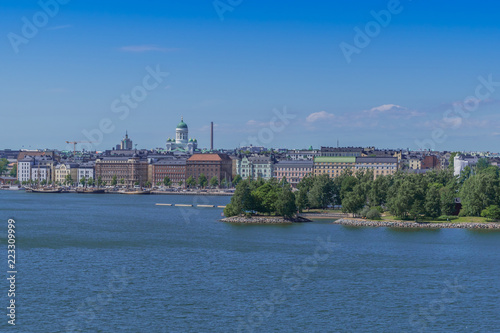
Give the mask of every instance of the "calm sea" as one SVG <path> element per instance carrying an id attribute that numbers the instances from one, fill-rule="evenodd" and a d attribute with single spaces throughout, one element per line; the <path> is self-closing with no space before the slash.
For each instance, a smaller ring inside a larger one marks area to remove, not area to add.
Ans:
<path id="1" fill-rule="evenodd" d="M 90 195 L 84 194 L 38 194 L 0 191 L 0 246 L 4 249 L 0 258 L 5 276 L 7 271 L 7 219 L 15 218 L 17 230 L 16 328 L 7 325 L 8 281 L 0 283 L 0 298 L 4 309 L 0 321 L 0 332 L 309 332 L 500 332 L 500 232 L 457 230 L 406 230 L 379 228 L 349 228 L 323 221 L 285 226 L 241 226 L 218 222 L 222 209 L 155 206 L 155 203 L 226 204 L 230 197 Z"/>

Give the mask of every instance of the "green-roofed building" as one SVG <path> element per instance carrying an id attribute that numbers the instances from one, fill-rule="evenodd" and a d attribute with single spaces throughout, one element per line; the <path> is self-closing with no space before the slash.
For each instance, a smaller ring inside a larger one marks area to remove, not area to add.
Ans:
<path id="1" fill-rule="evenodd" d="M 338 157 L 321 156 L 314 158 L 314 175 L 328 174 L 332 179 L 340 175 L 347 170 L 353 170 L 355 166 L 356 161 L 356 157 L 352 156 Z"/>

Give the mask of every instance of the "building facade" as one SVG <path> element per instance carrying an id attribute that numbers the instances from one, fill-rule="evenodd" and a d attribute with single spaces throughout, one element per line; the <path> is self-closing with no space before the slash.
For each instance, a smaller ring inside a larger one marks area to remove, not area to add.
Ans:
<path id="1" fill-rule="evenodd" d="M 274 166 L 274 176 L 279 180 L 285 177 L 290 184 L 294 187 L 297 187 L 297 184 L 305 177 L 313 173 L 314 161 L 304 160 L 302 161 L 298 160 L 296 161 L 281 161 L 277 162 Z"/>
<path id="2" fill-rule="evenodd" d="M 274 176 L 274 156 L 256 155 L 253 156 L 244 156 L 240 159 L 237 160 L 236 165 L 237 174 L 239 175 L 244 179 L 256 179 L 261 178 L 267 180 Z"/>
<path id="3" fill-rule="evenodd" d="M 332 178 L 337 177 L 347 170 L 353 170 L 355 166 L 356 161 L 356 157 L 352 156 L 342 157 L 326 157 L 323 156 L 314 158 L 314 175 L 318 175 L 327 174 Z"/>
<path id="4" fill-rule="evenodd" d="M 95 162 L 95 177 L 99 178 L 109 186 L 112 182 L 115 175 L 119 184 L 116 185 L 122 185 L 129 187 L 133 187 L 137 182 L 140 186 L 144 186 L 148 179 L 148 164 L 146 160 L 141 160 L 136 154 L 131 157 L 106 157 L 98 158 Z M 123 184 L 121 181 L 123 178 Z"/>
<path id="5" fill-rule="evenodd" d="M 97 180 L 95 176 L 95 162 L 87 162 L 79 165 L 77 171 L 77 182 L 80 183 L 81 179 L 86 178 L 84 179 L 88 179 L 93 178 L 97 183 Z"/>
<path id="6" fill-rule="evenodd" d="M 232 181 L 232 161 L 228 155 L 219 153 L 212 153 L 208 154 L 194 154 L 186 161 L 186 181 L 190 176 L 197 180 L 201 174 L 204 174 L 208 180 L 216 176 L 220 185 L 224 179 L 228 182 Z"/>
<path id="7" fill-rule="evenodd" d="M 66 178 L 69 174 L 72 180 L 72 184 L 76 183 L 78 180 L 78 164 L 72 163 L 62 163 L 55 166 L 55 182 L 58 184 L 65 184 L 66 182 Z"/>
<path id="8" fill-rule="evenodd" d="M 362 170 L 372 171 L 374 175 L 374 179 L 380 176 L 392 175 L 396 173 L 398 169 L 398 157 L 356 157 L 356 162 L 355 167 L 355 171 Z"/>
<path id="9" fill-rule="evenodd" d="M 168 177 L 171 181 L 171 186 L 180 186 L 180 184 L 185 185 L 186 177 L 186 159 L 182 158 L 175 158 L 173 159 L 163 159 L 153 163 L 152 166 L 152 184 L 156 186 L 159 182 L 162 186 L 163 185 L 165 177 Z"/>

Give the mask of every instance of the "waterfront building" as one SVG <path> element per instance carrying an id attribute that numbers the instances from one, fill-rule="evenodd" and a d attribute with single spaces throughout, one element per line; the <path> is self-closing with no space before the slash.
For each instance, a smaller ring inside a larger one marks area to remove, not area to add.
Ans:
<path id="1" fill-rule="evenodd" d="M 353 170 L 355 166 L 356 161 L 356 157 L 352 156 L 338 157 L 329 157 L 322 156 L 314 158 L 314 175 L 328 174 L 332 179 L 340 175 L 347 170 Z"/>
<path id="2" fill-rule="evenodd" d="M 95 163 L 94 161 L 90 161 L 88 162 L 82 163 L 78 166 L 77 171 L 77 181 L 79 184 L 82 178 L 88 179 L 93 178 L 97 184 L 97 180 L 95 176 Z"/>
<path id="3" fill-rule="evenodd" d="M 176 136 L 175 140 L 168 138 L 166 144 L 166 151 L 169 152 L 179 151 L 182 152 L 188 152 L 189 154 L 193 154 L 197 148 L 197 139 L 188 139 L 188 127 L 181 116 L 181 122 L 177 125 L 176 132 Z"/>
<path id="4" fill-rule="evenodd" d="M 37 165 L 37 167 L 31 169 L 31 179 L 33 183 L 37 183 L 45 181 L 48 182 L 52 181 L 51 180 L 51 171 L 50 167 Z"/>
<path id="5" fill-rule="evenodd" d="M 244 156 L 240 159 L 237 159 L 236 165 L 237 173 L 244 179 L 256 179 L 261 178 L 267 180 L 274 177 L 274 157 L 272 156 L 258 155 L 248 156 Z"/>
<path id="6" fill-rule="evenodd" d="M 217 153 L 210 153 L 208 154 L 194 154 L 186 161 L 186 179 L 192 177 L 198 179 L 201 174 L 204 174 L 209 181 L 213 177 L 218 178 L 219 185 L 224 179 L 228 182 L 232 181 L 233 176 L 232 173 L 232 161 L 227 154 Z"/>
<path id="7" fill-rule="evenodd" d="M 24 182 L 33 181 L 41 181 L 45 180 L 48 182 L 52 182 L 54 173 L 54 168 L 55 162 L 53 158 L 49 156 L 40 155 L 32 156 L 20 154 L 23 158 L 18 160 L 18 174 L 17 176 L 20 183 Z"/>
<path id="8" fill-rule="evenodd" d="M 275 163 L 274 168 L 274 175 L 279 181 L 285 176 L 287 180 L 293 187 L 297 187 L 297 184 L 306 176 L 313 173 L 313 169 L 314 163 L 312 160 L 299 160 L 291 161 L 286 160 Z"/>
<path id="9" fill-rule="evenodd" d="M 136 154 L 131 157 L 101 157 L 95 160 L 95 177 L 99 178 L 108 185 L 110 185 L 115 175 L 119 183 L 117 185 L 130 187 L 135 185 L 137 183 L 142 186 L 148 181 L 148 164 L 146 160 L 142 160 Z M 123 185 L 121 181 L 123 178 Z"/>
<path id="10" fill-rule="evenodd" d="M 398 157 L 356 157 L 356 161 L 355 168 L 356 171 L 361 170 L 371 170 L 374 175 L 374 179 L 380 176 L 392 175 L 396 173 L 398 169 Z"/>
<path id="11" fill-rule="evenodd" d="M 34 165 L 34 158 L 28 156 L 18 160 L 18 165 L 17 178 L 19 182 L 20 183 L 27 182 L 32 179 L 31 178 L 31 170 Z"/>
<path id="12" fill-rule="evenodd" d="M 78 171 L 78 164 L 74 163 L 62 163 L 55 166 L 55 180 L 56 184 L 65 184 L 67 175 L 70 175 L 73 183 L 77 183 Z"/>
<path id="13" fill-rule="evenodd" d="M 172 186 L 178 186 L 182 182 L 183 185 L 185 185 L 186 177 L 186 163 L 187 159 L 183 158 L 164 158 L 166 159 L 161 159 L 151 164 L 152 170 L 152 184 L 155 185 L 159 183 L 163 184 L 165 177 L 169 177 Z"/>

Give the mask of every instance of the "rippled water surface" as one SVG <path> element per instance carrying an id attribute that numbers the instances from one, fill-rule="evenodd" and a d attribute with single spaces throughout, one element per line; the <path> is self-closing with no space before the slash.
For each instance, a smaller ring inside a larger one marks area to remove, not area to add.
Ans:
<path id="1" fill-rule="evenodd" d="M 500 332 L 500 232 L 457 230 L 404 230 L 380 228 L 348 228 L 324 221 L 286 226 L 240 226 L 218 222 L 222 209 L 155 206 L 155 203 L 227 204 L 229 197 L 93 195 L 83 194 L 36 194 L 0 191 L 1 245 L 5 250 L 2 267 L 7 271 L 7 218 L 15 218 L 17 227 L 17 324 L 15 330 L 7 325 L 6 309 L 0 324 L 0 331 L 9 332 L 305 332 Z M 1 304 L 6 308 L 8 285 L 6 281 L 0 285 Z"/>

